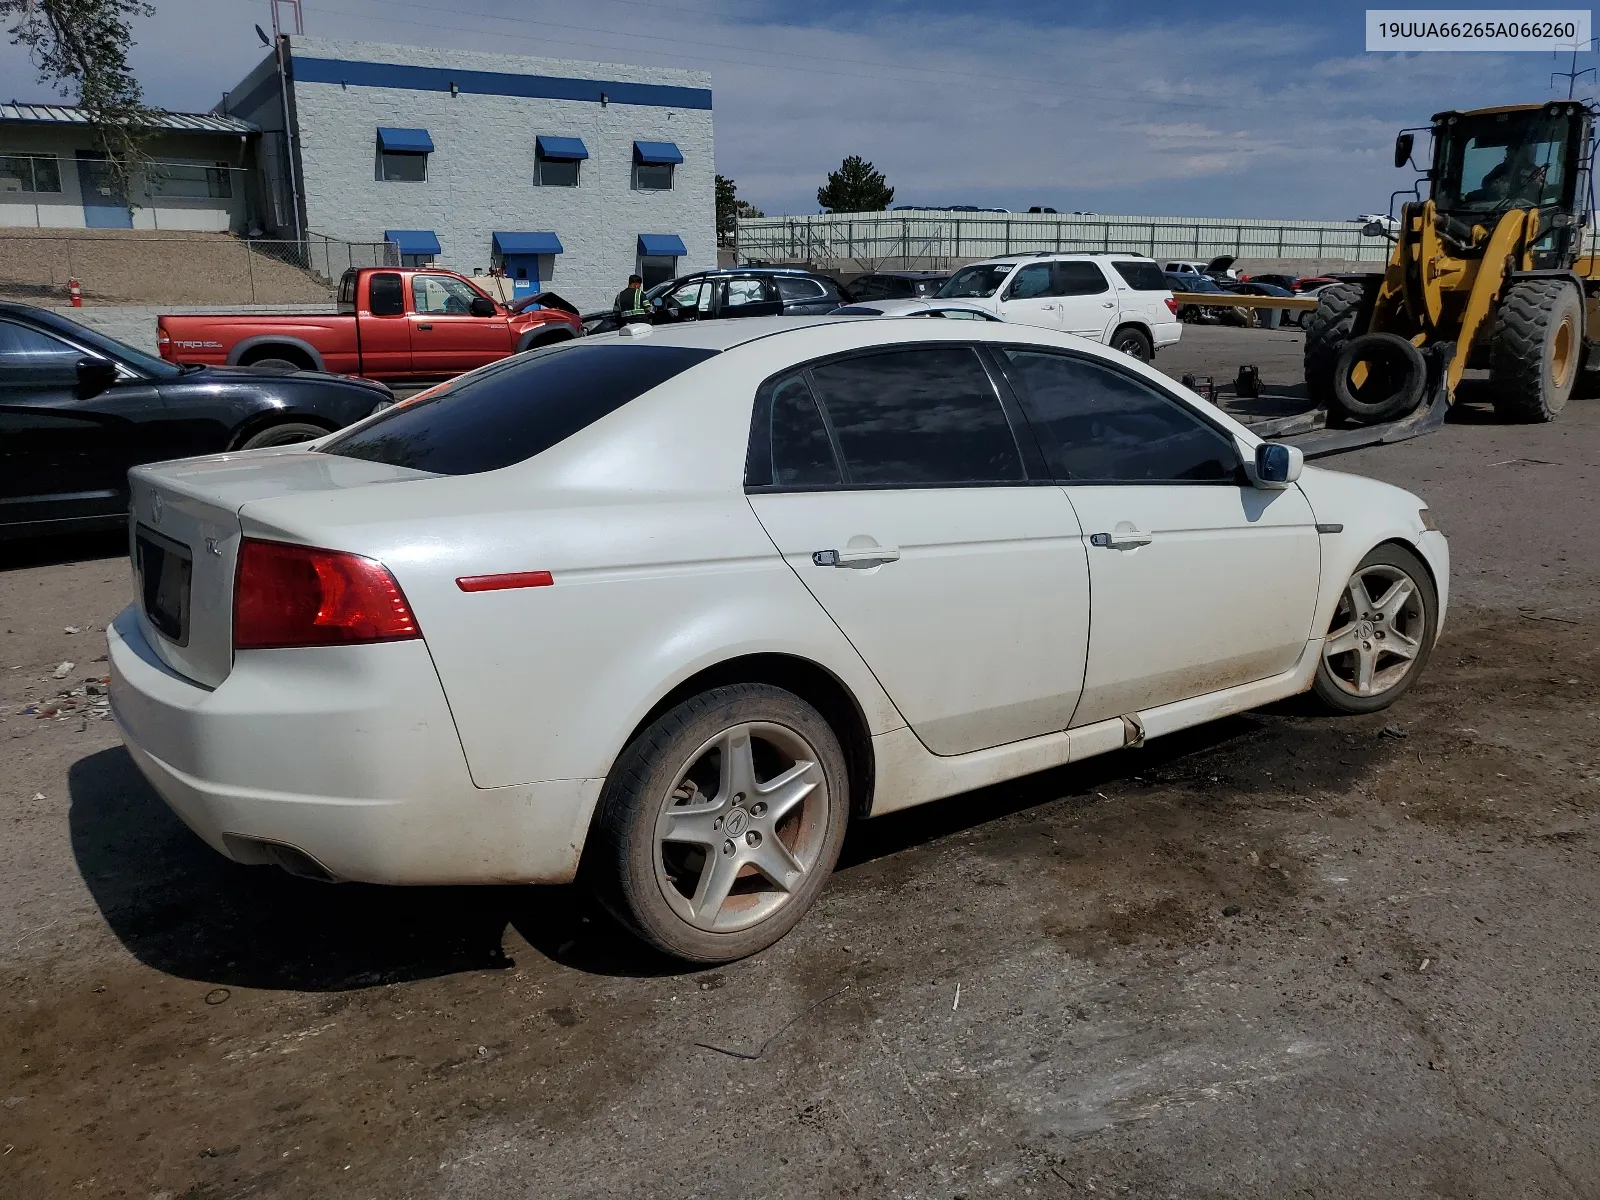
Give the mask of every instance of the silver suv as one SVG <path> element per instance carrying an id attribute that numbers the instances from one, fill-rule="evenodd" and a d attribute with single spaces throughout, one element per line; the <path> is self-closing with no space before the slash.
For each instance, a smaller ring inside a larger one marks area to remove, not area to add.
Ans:
<path id="1" fill-rule="evenodd" d="M 1147 257 L 1122 254 L 1039 254 L 994 258 L 959 268 L 937 293 L 939 299 L 960 300 L 986 308 L 1008 322 L 1062 329 L 1095 340 L 1143 361 L 1149 362 L 1159 348 L 1177 343 L 1182 334 L 1170 288 L 1157 262 Z"/>

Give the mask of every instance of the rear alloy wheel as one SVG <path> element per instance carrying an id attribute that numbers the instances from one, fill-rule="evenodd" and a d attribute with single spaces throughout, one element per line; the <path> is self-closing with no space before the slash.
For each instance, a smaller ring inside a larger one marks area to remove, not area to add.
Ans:
<path id="1" fill-rule="evenodd" d="M 1341 713 L 1369 713 L 1388 707 L 1408 689 L 1429 657 L 1437 626 L 1437 598 L 1432 583 L 1418 557 L 1397 545 L 1384 545 L 1369 553 L 1352 575 L 1341 596 L 1324 643 L 1313 691 L 1324 704 Z"/>
<path id="2" fill-rule="evenodd" d="M 251 367 L 288 372 L 296 372 L 308 369 L 303 364 L 288 359 L 276 357 L 268 357 L 254 360 L 246 365 Z"/>
<path id="3" fill-rule="evenodd" d="M 621 755 L 602 794 L 588 870 L 606 907 L 645 941 L 674 957 L 701 963 L 729 962 L 772 945 L 798 922 L 822 888 L 837 859 L 848 819 L 848 779 L 838 739 L 819 712 L 792 694 L 767 685 L 741 684 L 714 689 L 674 707 L 645 730 Z"/>
<path id="4" fill-rule="evenodd" d="M 1564 408 L 1574 389 L 1582 358 L 1582 301 L 1575 286 L 1557 279 L 1533 279 L 1514 282 L 1497 311 L 1490 351 L 1490 368 L 1495 410 L 1506 421 L 1543 422 L 1552 420 Z"/>
<path id="5" fill-rule="evenodd" d="M 1154 351 L 1150 338 L 1139 329 L 1127 328 L 1118 331 L 1111 342 L 1112 348 L 1145 363 L 1149 363 L 1153 358 Z"/>
<path id="6" fill-rule="evenodd" d="M 239 450 L 250 450 L 301 443 L 325 436 L 329 431 L 323 427 L 305 422 L 287 422 L 269 426 L 253 435 L 239 446 Z"/>

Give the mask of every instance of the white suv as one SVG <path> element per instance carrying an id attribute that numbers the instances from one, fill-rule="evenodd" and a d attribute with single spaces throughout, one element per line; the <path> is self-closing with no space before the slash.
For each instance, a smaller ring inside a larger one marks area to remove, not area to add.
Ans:
<path id="1" fill-rule="evenodd" d="M 986 308 L 1007 322 L 1061 329 L 1105 344 L 1148 363 L 1158 349 L 1178 342 L 1182 327 L 1176 316 L 1177 306 L 1161 269 L 1151 258 L 1121 254 L 1068 254 L 1042 253 L 987 260 L 958 269 L 937 293 L 939 299 L 958 299 Z"/>

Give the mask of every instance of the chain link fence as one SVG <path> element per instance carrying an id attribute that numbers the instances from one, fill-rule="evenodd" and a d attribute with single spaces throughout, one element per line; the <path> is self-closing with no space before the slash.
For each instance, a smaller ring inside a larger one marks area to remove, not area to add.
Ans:
<path id="1" fill-rule="evenodd" d="M 314 233 L 300 241 L 243 238 L 222 234 L 183 235 L 145 231 L 79 234 L 40 230 L 0 231 L 0 298 L 46 305 L 68 304 L 68 280 L 78 281 L 85 305 L 144 305 L 315 304 L 332 302 L 339 277 L 351 267 L 400 265 L 399 247 L 389 242 L 351 242 Z"/>

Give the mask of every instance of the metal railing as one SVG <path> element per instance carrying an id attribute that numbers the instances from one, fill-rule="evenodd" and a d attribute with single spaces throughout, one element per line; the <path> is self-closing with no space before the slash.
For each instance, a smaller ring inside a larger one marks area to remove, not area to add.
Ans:
<path id="1" fill-rule="evenodd" d="M 89 233 L 59 234 L 32 230 L 0 235 L 0 297 L 49 305 L 67 303 L 69 278 L 78 280 L 87 304 L 187 305 L 268 304 L 320 304 L 332 301 L 339 277 L 351 267 L 400 265 L 399 247 L 390 242 L 358 243 L 312 233 L 302 241 L 236 237 L 228 234 L 197 234 L 191 237 L 120 230 L 115 237 Z"/>
<path id="2" fill-rule="evenodd" d="M 945 269 L 975 259 L 1035 252 L 1131 253 L 1164 260 L 1206 260 L 1225 254 L 1241 259 L 1378 264 L 1388 259 L 1391 245 L 1386 238 L 1365 236 L 1362 224 L 1351 221 L 1275 221 L 1145 217 L 1092 214 L 960 214 L 939 210 L 914 210 L 892 213 L 820 214 L 814 216 L 740 219 L 735 244 L 740 261 L 805 262 L 823 266 L 851 264 L 872 271 L 891 261 L 906 269 Z M 1586 253 L 1593 253 L 1600 242 L 1600 230 L 1591 225 L 1585 237 Z"/>

